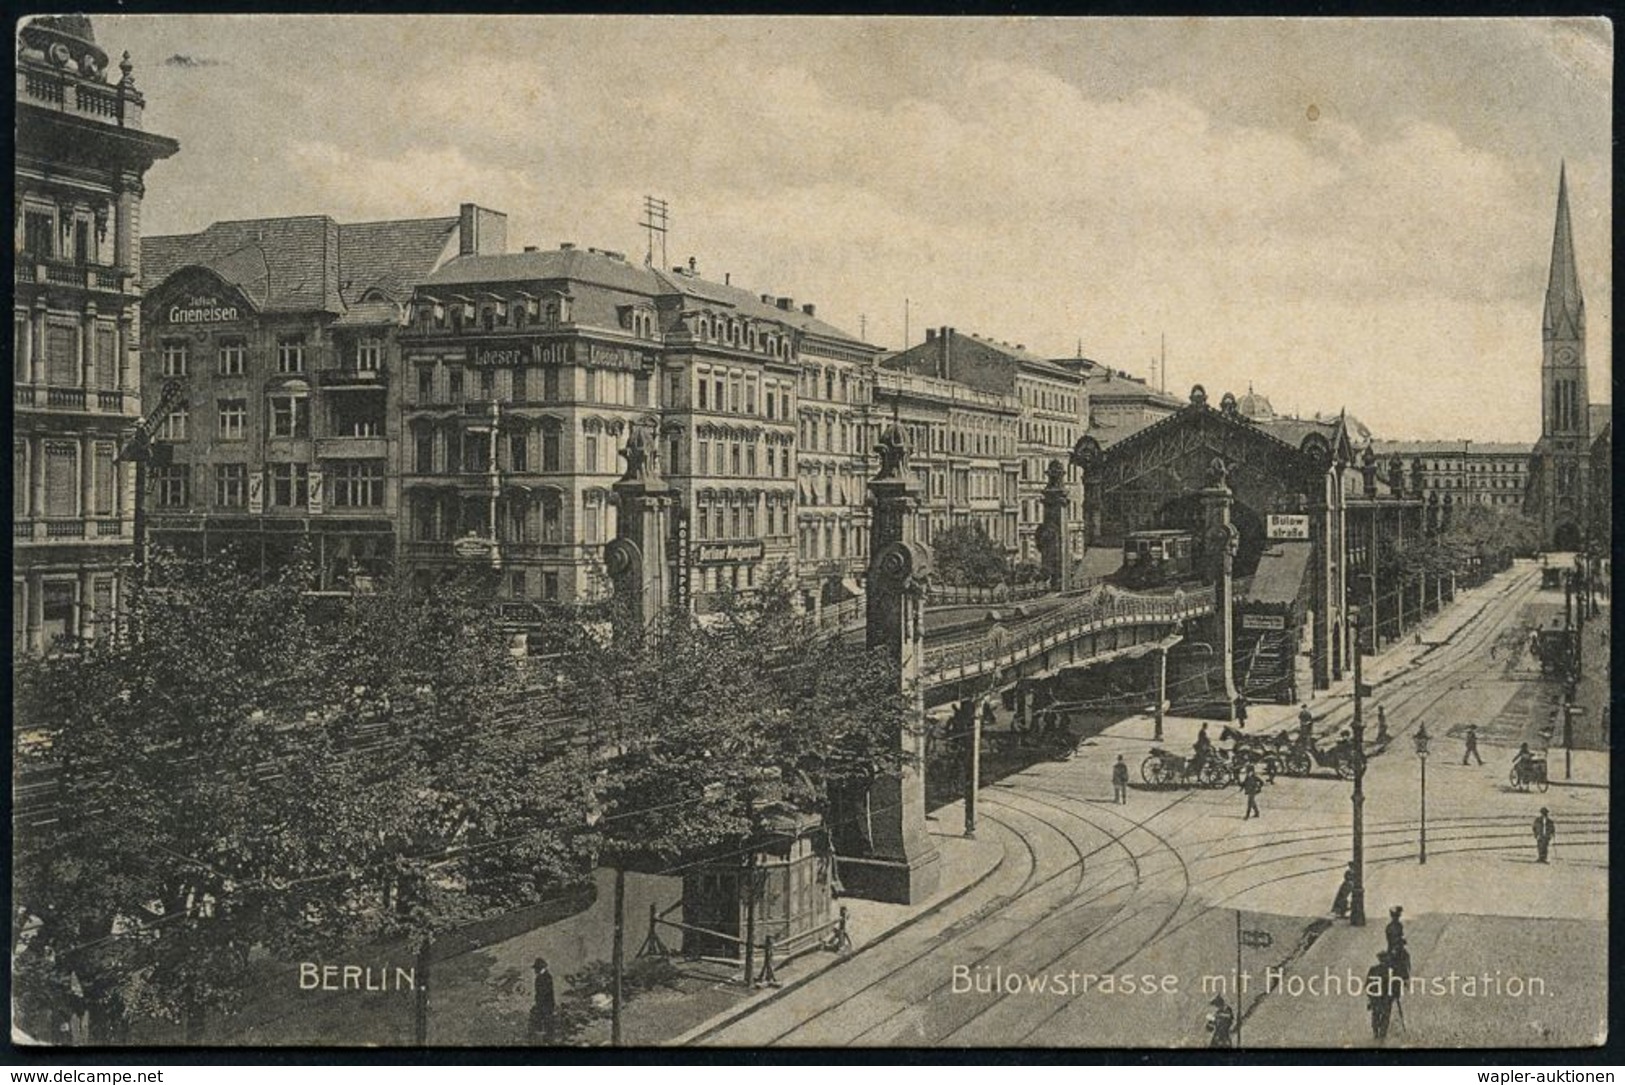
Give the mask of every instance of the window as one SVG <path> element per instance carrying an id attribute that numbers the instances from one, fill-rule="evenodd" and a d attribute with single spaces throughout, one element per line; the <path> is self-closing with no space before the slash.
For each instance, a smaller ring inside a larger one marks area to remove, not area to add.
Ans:
<path id="1" fill-rule="evenodd" d="M 602 541 L 601 529 L 602 521 L 602 496 L 597 493 L 584 493 L 583 498 L 583 542 L 589 545 L 596 545 Z"/>
<path id="2" fill-rule="evenodd" d="M 45 507 L 42 514 L 48 517 L 72 517 L 78 515 L 79 483 L 79 445 L 75 442 L 46 442 L 44 448 Z"/>
<path id="3" fill-rule="evenodd" d="M 419 474 L 433 474 L 434 435 L 432 430 L 420 429 L 415 436 L 414 447 L 414 458 L 415 472 Z"/>
<path id="4" fill-rule="evenodd" d="M 560 587 L 559 574 L 555 572 L 543 572 L 542 577 L 542 596 L 545 601 L 558 601 Z"/>
<path id="5" fill-rule="evenodd" d="M 382 507 L 384 500 L 384 472 L 382 463 L 371 461 L 335 462 L 330 465 L 328 475 L 328 491 L 332 505 L 336 507 L 373 508 Z"/>
<path id="6" fill-rule="evenodd" d="M 164 508 L 177 508 L 186 507 L 189 503 L 189 465 L 171 465 L 153 468 L 153 481 L 159 507 Z"/>
<path id="7" fill-rule="evenodd" d="M 361 372 L 377 372 L 382 369 L 383 357 L 383 344 L 381 340 L 370 339 L 359 342 L 356 353 L 356 369 Z"/>
<path id="8" fill-rule="evenodd" d="M 697 442 L 697 452 L 694 467 L 694 473 L 704 475 L 710 473 L 710 443 L 703 439 Z"/>
<path id="9" fill-rule="evenodd" d="M 528 471 L 528 448 L 527 435 L 523 433 L 514 433 L 509 436 L 509 469 L 515 472 L 523 473 Z"/>
<path id="10" fill-rule="evenodd" d="M 279 463 L 270 467 L 270 506 L 283 508 L 306 507 L 309 502 L 309 467 L 305 464 Z"/>
<path id="11" fill-rule="evenodd" d="M 417 371 L 418 402 L 421 404 L 433 402 L 434 371 L 432 366 L 425 365 L 419 367 Z"/>
<path id="12" fill-rule="evenodd" d="M 667 455 L 666 474 L 672 474 L 680 473 L 680 455 L 681 445 L 680 438 L 674 435 L 669 439 Z"/>
<path id="13" fill-rule="evenodd" d="M 24 217 L 24 251 L 39 259 L 49 259 L 54 255 L 55 219 L 53 212 L 37 210 L 27 210 Z"/>
<path id="14" fill-rule="evenodd" d="M 704 410 L 709 408 L 708 404 L 709 398 L 708 390 L 709 388 L 709 381 L 705 375 L 700 374 L 697 384 L 697 404 L 698 408 Z"/>
<path id="15" fill-rule="evenodd" d="M 584 473 L 592 473 L 598 471 L 598 441 L 595 435 L 586 435 L 584 442 L 584 453 L 582 469 Z"/>
<path id="16" fill-rule="evenodd" d="M 463 373 L 461 368 L 449 367 L 447 371 L 447 398 L 450 403 L 461 403 L 464 398 Z"/>
<path id="17" fill-rule="evenodd" d="M 275 438 L 304 438 L 309 436 L 309 408 L 308 399 L 301 395 L 278 395 L 270 397 L 271 413 L 271 436 Z"/>
<path id="18" fill-rule="evenodd" d="M 755 445 L 753 444 L 746 447 L 746 457 L 745 462 L 746 474 L 754 477 L 757 473 L 757 451 Z"/>
<path id="19" fill-rule="evenodd" d="M 559 384 L 559 370 L 555 367 L 549 367 L 543 370 L 543 378 L 542 399 L 547 402 L 556 402 L 560 399 Z"/>
<path id="20" fill-rule="evenodd" d="M 305 370 L 305 340 L 303 336 L 289 336 L 278 338 L 278 372 L 282 374 L 302 374 Z"/>
<path id="21" fill-rule="evenodd" d="M 235 338 L 221 341 L 218 348 L 218 373 L 223 376 L 242 376 L 245 370 L 247 346 L 245 340 Z"/>
<path id="22" fill-rule="evenodd" d="M 218 401 L 218 437 L 223 440 L 239 440 L 244 438 L 246 422 L 246 399 L 226 399 Z"/>
<path id="23" fill-rule="evenodd" d="M 528 593 L 527 574 L 525 570 L 511 570 L 510 575 L 510 594 L 513 599 L 525 599 Z"/>
<path id="24" fill-rule="evenodd" d="M 94 470 L 94 516 L 111 516 L 115 514 L 118 483 L 118 469 L 116 465 L 116 445 L 109 443 L 98 443 L 95 453 Z"/>
<path id="25" fill-rule="evenodd" d="M 182 406 L 174 409 L 166 417 L 161 425 L 159 434 L 162 439 L 168 441 L 187 441 L 188 434 L 189 408 Z"/>
<path id="26" fill-rule="evenodd" d="M 583 397 L 585 401 L 594 402 L 598 401 L 598 375 L 596 370 L 588 368 L 584 370 L 584 392 Z"/>
<path id="27" fill-rule="evenodd" d="M 224 463 L 215 465 L 215 505 L 221 507 L 243 507 L 246 503 L 247 477 L 247 465 L 240 463 Z"/>
<path id="28" fill-rule="evenodd" d="M 186 341 L 167 340 L 162 343 L 162 372 L 165 377 L 184 377 L 188 375 L 189 345 Z"/>
<path id="29" fill-rule="evenodd" d="M 769 419 L 775 418 L 776 394 L 772 387 L 768 387 L 765 391 L 765 417 Z"/>
<path id="30" fill-rule="evenodd" d="M 541 542 L 556 544 L 561 541 L 562 533 L 561 519 L 562 503 L 557 493 L 543 493 L 541 500 Z"/>
<path id="31" fill-rule="evenodd" d="M 561 450 L 560 430 L 557 425 L 544 427 L 542 434 L 542 461 L 541 468 L 543 472 L 556 472 L 560 470 Z"/>
<path id="32" fill-rule="evenodd" d="M 496 370 L 487 366 L 479 371 L 480 395 L 482 399 L 489 400 L 496 398 Z"/>
<path id="33" fill-rule="evenodd" d="M 730 446 L 730 474 L 737 476 L 741 474 L 741 449 L 739 443 L 732 443 Z"/>

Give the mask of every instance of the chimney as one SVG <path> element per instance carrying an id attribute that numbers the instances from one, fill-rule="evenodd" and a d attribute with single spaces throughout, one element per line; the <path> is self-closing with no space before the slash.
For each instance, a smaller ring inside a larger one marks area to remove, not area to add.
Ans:
<path id="1" fill-rule="evenodd" d="M 506 232 L 507 218 L 505 213 L 489 210 L 472 203 L 465 203 L 460 206 L 459 223 L 459 255 L 496 255 L 507 252 Z"/>
<path id="2" fill-rule="evenodd" d="M 539 247 L 535 245 L 526 245 L 523 249 L 524 252 L 529 253 L 534 253 L 539 251 Z"/>
<path id="3" fill-rule="evenodd" d="M 935 340 L 937 333 L 936 328 L 926 328 L 926 342 L 931 342 Z"/>
<path id="4" fill-rule="evenodd" d="M 576 247 L 575 243 L 571 242 L 561 242 L 560 247 L 560 251 L 573 251 Z"/>
<path id="5" fill-rule="evenodd" d="M 784 311 L 792 311 L 794 307 L 793 297 L 781 297 L 776 298 L 777 308 Z"/>
<path id="6" fill-rule="evenodd" d="M 815 304 L 811 303 L 802 304 L 802 311 L 805 315 L 812 316 L 816 316 L 816 309 Z"/>
<path id="7" fill-rule="evenodd" d="M 938 335 L 939 349 L 939 369 L 938 376 L 944 379 L 952 380 L 951 357 L 951 341 L 954 331 L 951 327 L 943 327 Z"/>
<path id="8" fill-rule="evenodd" d="M 771 305 L 775 302 L 773 296 L 769 294 L 761 294 L 759 297 L 761 302 L 766 305 Z"/>

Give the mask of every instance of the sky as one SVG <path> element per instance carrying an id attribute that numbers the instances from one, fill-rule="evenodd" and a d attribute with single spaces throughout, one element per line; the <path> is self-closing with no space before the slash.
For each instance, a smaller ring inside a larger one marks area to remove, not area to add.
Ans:
<path id="1" fill-rule="evenodd" d="M 509 214 L 509 247 L 575 242 L 644 257 L 643 196 L 669 203 L 668 264 L 695 259 L 702 276 L 817 305 L 819 316 L 888 349 L 922 341 L 927 327 L 948 325 L 1057 357 L 1079 353 L 1147 378 L 1166 338 L 1166 388 L 1265 393 L 1280 413 L 1350 411 L 1383 438 L 1535 441 L 1539 434 L 1540 328 L 1560 164 L 1566 161 L 1580 274 L 1587 301 L 1591 399 L 1610 400 L 1612 28 L 1605 20 L 988 19 L 808 17 L 99 16 L 95 34 L 112 56 L 129 49 L 150 129 L 179 139 L 182 151 L 149 172 L 143 233 L 194 232 L 217 220 L 321 212 L 342 221 L 452 214 L 470 200 Z"/>

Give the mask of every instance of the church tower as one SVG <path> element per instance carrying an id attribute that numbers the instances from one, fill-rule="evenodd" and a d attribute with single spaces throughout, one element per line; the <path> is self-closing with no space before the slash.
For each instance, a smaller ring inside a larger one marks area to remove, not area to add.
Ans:
<path id="1" fill-rule="evenodd" d="M 1561 169 L 1550 271 L 1543 316 L 1542 407 L 1542 435 L 1535 448 L 1531 473 L 1528 512 L 1540 522 L 1544 543 L 1552 549 L 1575 550 L 1581 546 L 1581 527 L 1586 521 L 1589 474 L 1589 402 L 1585 348 L 1585 309 L 1578 276 L 1571 225 L 1565 169 Z"/>

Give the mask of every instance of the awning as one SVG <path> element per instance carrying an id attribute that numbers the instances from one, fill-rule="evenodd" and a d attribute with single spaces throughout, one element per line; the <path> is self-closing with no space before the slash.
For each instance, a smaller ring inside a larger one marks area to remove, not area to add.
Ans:
<path id="1" fill-rule="evenodd" d="M 1291 605 L 1297 602 L 1304 586 L 1313 546 L 1311 542 L 1289 541 L 1273 543 L 1263 551 L 1256 570 L 1246 590 L 1245 601 L 1256 604 Z"/>

